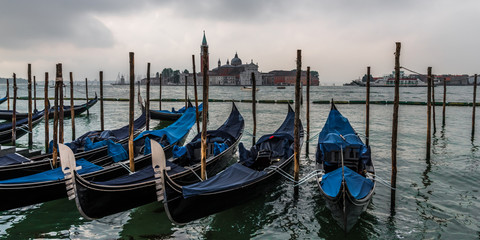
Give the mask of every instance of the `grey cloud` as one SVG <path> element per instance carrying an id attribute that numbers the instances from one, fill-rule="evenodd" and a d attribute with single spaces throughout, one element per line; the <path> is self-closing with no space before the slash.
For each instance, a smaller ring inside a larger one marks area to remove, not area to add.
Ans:
<path id="1" fill-rule="evenodd" d="M 125 0 L 115 1 L 111 0 L 105 1 L 79 1 L 67 0 L 63 1 L 57 0 L 36 1 L 20 0 L 11 1 L 3 0 L 0 4 L 0 47 L 6 49 L 19 49 L 46 44 L 50 46 L 54 46 L 59 43 L 65 43 L 72 44 L 80 48 L 92 47 L 93 48 L 103 48 L 112 46 L 114 43 L 114 38 L 110 30 L 100 21 L 95 16 L 95 14 L 126 14 L 137 9 L 141 9 L 147 6 L 148 1 L 129 1 Z"/>

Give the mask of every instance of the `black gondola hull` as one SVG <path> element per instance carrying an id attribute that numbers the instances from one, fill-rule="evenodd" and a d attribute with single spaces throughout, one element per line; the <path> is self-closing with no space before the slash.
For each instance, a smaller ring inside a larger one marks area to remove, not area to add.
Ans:
<path id="1" fill-rule="evenodd" d="M 154 110 L 150 110 L 150 117 L 151 119 L 169 121 L 175 121 L 179 119 L 183 114 L 181 113 L 171 113 L 161 112 Z"/>
<path id="2" fill-rule="evenodd" d="M 76 203 L 78 209 L 84 217 L 91 219 L 95 219 L 131 209 L 140 206 L 153 202 L 157 200 L 155 181 L 153 180 L 136 184 L 132 184 L 120 186 L 107 186 L 94 184 L 78 176 L 75 172 Z M 235 143 L 219 155 L 207 161 L 207 175 L 215 175 L 232 163 L 232 155 L 236 152 L 237 146 L 241 137 L 240 136 Z M 190 170 L 172 176 L 175 180 L 184 184 L 190 184 L 199 181 L 197 176 L 200 176 L 200 165 Z M 166 154 L 167 159 L 172 156 Z M 151 157 L 149 162 L 151 163 Z"/>
<path id="3" fill-rule="evenodd" d="M 32 161 L 19 164 L 15 164 L 3 166 L 0 166 L 0 180 L 10 179 L 34 174 L 52 169 L 52 153 L 48 153 L 28 158 Z M 81 151 L 75 154 L 76 159 L 84 159 L 95 164 L 103 166 L 106 158 L 108 154 L 108 150 L 106 146 L 101 147 L 87 151 Z M 144 129 L 145 125 L 145 117 L 144 115 L 136 120 L 140 122 L 139 128 L 134 129 L 134 136 L 137 136 Z M 117 142 L 122 144 L 128 142 L 128 135 L 126 138 L 123 138 Z M 57 162 L 59 164 L 59 158 Z"/>
<path id="4" fill-rule="evenodd" d="M 351 230 L 358 220 L 361 214 L 366 211 L 368 205 L 371 201 L 373 194 L 373 190 L 364 198 L 359 200 L 355 199 L 348 191 L 345 194 L 346 199 L 344 200 L 342 194 L 342 188 L 340 191 L 339 195 L 333 198 L 327 195 L 322 189 L 319 181 L 317 181 L 322 196 L 325 200 L 327 208 L 332 212 L 332 216 L 337 223 L 343 230 L 347 232 Z M 345 202 L 345 214 L 343 208 L 344 202 Z"/>
<path id="5" fill-rule="evenodd" d="M 86 104 L 76 105 L 74 107 L 74 115 L 77 116 L 88 110 L 98 102 L 98 98 L 94 98 L 87 103 Z M 12 119 L 13 111 L 12 111 L 2 110 L 4 111 L 0 111 L 0 118 L 1 120 L 12 121 Z M 70 106 L 64 106 L 64 116 L 65 118 L 69 118 L 71 117 L 71 113 Z M 16 113 L 16 119 L 19 120 L 23 119 L 28 118 L 28 113 Z M 50 108 L 49 111 L 49 118 L 53 120 L 54 114 L 54 108 Z"/>
<path id="6" fill-rule="evenodd" d="M 185 199 L 182 194 L 172 188 L 172 179 L 167 177 L 165 179 L 165 188 L 164 193 L 165 197 L 164 206 L 169 217 L 175 224 L 183 224 L 220 212 L 249 201 L 264 194 L 276 186 L 273 182 L 280 181 L 281 177 L 279 173 L 272 171 L 257 181 L 241 187 L 213 193 L 209 194 L 203 194 L 191 197 Z M 291 168 L 293 161 L 293 156 L 283 162 L 281 168 L 285 171 Z"/>
<path id="7" fill-rule="evenodd" d="M 63 178 L 62 180 L 33 183 L 13 184 L 0 184 L 0 196 L 6 196 L 1 198 L 0 199 L 0 211 L 41 203 L 67 197 L 67 194 L 65 186 L 65 181 Z M 84 178 L 88 180 L 103 181 L 128 174 L 129 172 L 122 166 L 117 164 L 117 165 L 106 167 L 105 169 L 91 173 L 83 175 Z M 148 155 L 135 159 L 135 165 L 140 168 L 148 166 L 151 166 L 151 159 Z M 173 144 L 165 148 L 165 154 L 172 155 Z M 112 157 L 104 157 L 102 161 L 106 164 L 113 163 Z"/>
<path id="8" fill-rule="evenodd" d="M 12 141 L 12 129 L 8 129 L 0 132 L 0 144 L 11 143 Z M 16 139 L 18 139 L 28 133 L 28 122 L 27 124 L 17 125 L 16 130 Z M 38 125 L 43 118 L 43 116 L 40 117 L 36 119 L 32 119 L 32 127 Z"/>

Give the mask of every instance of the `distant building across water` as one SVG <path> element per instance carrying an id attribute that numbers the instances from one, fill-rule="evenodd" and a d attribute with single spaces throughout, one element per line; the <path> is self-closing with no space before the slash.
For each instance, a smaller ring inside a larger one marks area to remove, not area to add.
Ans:
<path id="1" fill-rule="evenodd" d="M 248 86 L 252 85 L 251 78 L 252 73 L 254 74 L 257 86 L 264 85 L 279 85 L 283 86 L 290 85 L 295 85 L 296 74 L 296 70 L 276 70 L 266 73 L 259 72 L 259 64 L 254 62 L 252 58 L 249 63 L 243 63 L 237 52 L 231 60 L 227 59 L 224 65 L 219 58 L 216 67 L 208 71 L 210 85 L 227 86 Z M 167 76 L 162 75 L 162 85 L 184 85 L 187 78 L 187 85 L 193 85 L 193 73 L 190 73 L 186 70 L 182 72 L 177 70 Z M 311 86 L 319 86 L 319 77 L 317 72 L 313 71 L 311 73 Z M 196 75 L 197 85 L 203 85 L 203 75 L 200 70 Z M 158 85 L 160 77 L 158 72 L 156 76 L 151 78 L 151 85 Z M 307 85 L 306 71 L 302 71 L 301 78 L 303 85 Z M 204 32 L 201 48 L 208 45 L 205 34 Z M 202 63 L 201 58 L 204 55 L 201 49 L 199 61 Z M 147 79 L 142 79 L 140 84 L 145 84 Z M 203 69 L 201 64 L 200 69 L 197 70 Z"/>

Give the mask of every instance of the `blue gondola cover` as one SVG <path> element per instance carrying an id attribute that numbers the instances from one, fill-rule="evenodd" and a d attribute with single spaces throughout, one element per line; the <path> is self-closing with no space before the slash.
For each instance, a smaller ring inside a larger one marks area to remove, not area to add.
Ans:
<path id="1" fill-rule="evenodd" d="M 5 166 L 13 164 L 19 164 L 25 162 L 30 162 L 31 160 L 27 158 L 16 153 L 12 153 L 4 156 L 0 157 L 0 166 Z"/>
<path id="2" fill-rule="evenodd" d="M 369 156 L 370 152 L 356 133 L 350 124 L 347 118 L 341 115 L 339 111 L 333 108 L 330 112 L 325 125 L 319 135 L 318 142 L 316 157 L 318 162 L 322 162 L 325 161 L 325 153 L 333 151 L 340 151 L 340 149 L 344 149 L 347 147 L 355 147 L 359 148 L 362 159 L 370 159 Z"/>
<path id="3" fill-rule="evenodd" d="M 345 166 L 344 171 L 345 179 L 347 187 L 352 196 L 356 199 L 361 199 L 368 195 L 372 188 L 373 188 L 374 184 L 371 180 L 364 177 Z M 342 167 L 335 170 L 324 175 L 321 182 L 322 188 L 325 193 L 331 197 L 335 197 L 339 194 L 342 182 Z"/>
<path id="4" fill-rule="evenodd" d="M 129 157 L 128 152 L 123 148 L 122 144 L 118 143 L 115 143 L 115 142 L 111 140 L 107 140 L 108 155 L 111 156 L 113 161 L 116 162 L 117 162 L 128 159 Z"/>
<path id="5" fill-rule="evenodd" d="M 9 184 L 30 183 L 61 180 L 65 177 L 60 167 L 54 169 L 50 170 L 36 174 L 31 175 L 17 178 L 0 181 L 0 184 Z M 79 174 L 83 174 L 92 172 L 97 171 L 103 169 L 103 168 L 99 166 L 89 162 L 84 159 L 80 159 L 76 161 L 76 166 L 83 166 L 78 172 Z"/>
<path id="6" fill-rule="evenodd" d="M 138 140 L 146 135 L 152 135 L 160 137 L 166 136 L 169 143 L 174 143 L 181 139 L 190 129 L 196 121 L 196 115 L 195 108 L 192 107 L 187 109 L 183 115 L 175 122 L 166 128 L 158 130 L 145 131 L 135 138 L 134 141 Z"/>
<path id="7" fill-rule="evenodd" d="M 263 171 L 256 171 L 247 167 L 243 166 L 242 164 L 236 163 L 231 166 L 222 172 L 207 180 L 202 182 L 197 183 L 182 187 L 183 194 L 184 198 L 192 197 L 201 194 L 220 191 L 228 189 L 236 188 L 254 181 L 260 177 L 261 177 L 267 173 Z"/>

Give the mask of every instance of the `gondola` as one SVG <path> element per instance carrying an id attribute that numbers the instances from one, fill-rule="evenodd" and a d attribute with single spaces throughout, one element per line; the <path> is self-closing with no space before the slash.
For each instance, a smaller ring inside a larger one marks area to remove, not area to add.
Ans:
<path id="1" fill-rule="evenodd" d="M 84 104 L 78 105 L 74 105 L 74 115 L 77 116 L 81 114 L 89 109 L 98 102 L 98 99 L 96 94 L 95 93 L 95 98 L 91 100 Z M 12 119 L 13 111 L 11 110 L 0 110 L 0 119 L 3 120 L 11 121 Z M 64 106 L 64 117 L 67 118 L 71 117 L 71 106 Z M 16 116 L 17 120 L 28 118 L 28 113 L 18 113 L 17 111 Z M 49 118 L 53 119 L 54 115 L 54 107 L 51 107 L 49 111 Z"/>
<path id="2" fill-rule="evenodd" d="M 124 127 L 112 130 L 96 131 L 91 131 L 84 134 L 72 142 L 67 144 L 74 150 L 77 158 L 81 158 L 95 163 L 102 157 L 107 156 L 108 152 L 106 144 L 106 140 L 109 139 L 116 142 L 125 143 L 128 139 L 128 125 L 124 126 Z M 52 153 L 47 153 L 28 158 L 16 155 L 9 155 L 0 157 L 0 180 L 15 178 L 42 172 L 52 169 Z M 137 135 L 144 130 L 146 122 L 146 114 L 144 113 L 134 121 L 134 133 Z M 17 133 L 26 133 L 24 130 L 20 131 L 17 130 Z M 37 114 L 43 116 L 43 111 Z M 28 129 L 28 125 L 25 125 L 24 129 Z M 27 118 L 19 121 L 27 121 Z M 10 134 L 11 137 L 11 130 L 9 130 Z"/>
<path id="3" fill-rule="evenodd" d="M 370 147 L 364 144 L 350 124 L 347 118 L 343 117 L 332 102 L 330 113 L 324 126 L 319 136 L 316 157 L 317 183 L 320 190 L 320 194 L 325 200 L 327 208 L 331 211 L 333 217 L 343 230 L 347 232 L 355 225 L 361 213 L 365 211 L 372 198 L 376 184 L 375 177 L 375 172 L 371 156 Z"/>
<path id="4" fill-rule="evenodd" d="M 157 200 L 157 185 L 154 176 L 154 170 L 149 166 L 130 175 L 105 181 L 91 181 L 82 176 L 76 171 L 72 174 L 74 183 L 73 186 L 67 185 L 67 189 L 75 189 L 74 195 L 77 207 L 82 216 L 88 219 L 95 219 L 143 205 Z M 210 150 L 207 154 L 207 175 L 214 175 L 232 163 L 232 156 L 235 152 L 242 135 L 244 127 L 244 119 L 234 104 L 232 110 L 228 118 L 223 125 L 216 130 L 208 131 L 208 135 L 207 140 Z M 190 184 L 199 181 L 200 169 L 200 132 L 192 141 L 185 146 L 174 150 L 174 157 L 170 159 L 167 164 L 170 168 L 168 172 L 172 178 L 182 184 Z M 153 146 L 157 141 L 151 141 Z M 151 154 L 148 156 L 151 161 Z"/>
<path id="5" fill-rule="evenodd" d="M 69 180 L 64 178 L 64 164 L 62 167 L 18 178 L 4 180 L 0 181 L 0 196 L 7 196 L 0 198 L 0 211 L 21 207 L 66 197 L 68 196 L 65 182 Z M 104 156 L 88 161 L 77 156 L 77 165 L 81 166 L 82 170 L 78 173 L 83 175 L 85 179 L 102 181 L 129 174 L 128 167 L 128 143 L 120 144 L 107 139 L 106 152 Z M 190 111 L 189 115 L 191 120 L 184 124 L 174 124 L 164 129 L 152 131 L 144 131 L 149 134 L 138 135 L 136 139 L 134 148 L 135 158 L 135 166 L 140 168 L 151 164 L 148 158 L 142 154 L 145 148 L 145 142 L 151 143 L 145 138 L 150 138 L 164 143 L 164 148 L 167 155 L 172 153 L 173 147 L 178 144 L 183 144 L 191 128 L 195 122 L 195 113 Z M 59 144 L 59 148 L 67 145 Z M 60 151 L 60 159 L 63 157 Z M 68 147 L 72 152 L 72 148 Z"/>
<path id="6" fill-rule="evenodd" d="M 6 96 L 2 98 L 0 98 L 0 104 L 1 104 L 6 101 L 7 101 L 8 98 L 6 94 Z"/>
<path id="7" fill-rule="evenodd" d="M 11 122 L 6 122 L 8 123 L 4 123 L 0 124 L 0 144 L 8 143 L 12 142 L 12 133 L 13 123 Z M 18 121 L 16 121 L 16 128 L 15 126 L 16 132 L 16 139 L 18 139 L 28 133 L 28 118 L 26 118 Z M 35 126 L 43 119 L 44 115 L 44 111 L 40 111 L 33 114 L 32 115 L 32 126 Z"/>
<path id="8" fill-rule="evenodd" d="M 262 136 L 249 151 L 244 148 L 241 142 L 239 146 L 240 161 L 232 165 L 225 170 L 215 176 L 211 176 L 208 180 L 189 185 L 185 185 L 174 179 L 170 173 L 162 168 L 165 163 L 158 163 L 159 174 L 157 180 L 162 183 L 163 192 L 160 192 L 159 199 L 163 199 L 164 208 L 170 220 L 177 224 L 183 224 L 227 209 L 245 202 L 253 198 L 263 194 L 271 187 L 275 185 L 275 181 L 281 176 L 279 172 L 288 170 L 292 164 L 294 156 L 294 122 L 295 114 L 289 105 L 287 116 L 282 124 L 274 133 Z M 303 139 L 303 128 L 301 123 L 299 124 L 300 140 L 300 145 L 302 145 Z"/>
<path id="9" fill-rule="evenodd" d="M 150 110 L 150 118 L 152 119 L 170 121 L 174 121 L 181 117 L 183 115 L 187 108 L 185 106 L 176 111 L 173 107 L 172 111 L 164 110 Z M 203 104 L 199 104 L 199 113 L 201 113 L 203 108 Z M 192 103 L 188 100 L 188 108 L 193 107 Z"/>

